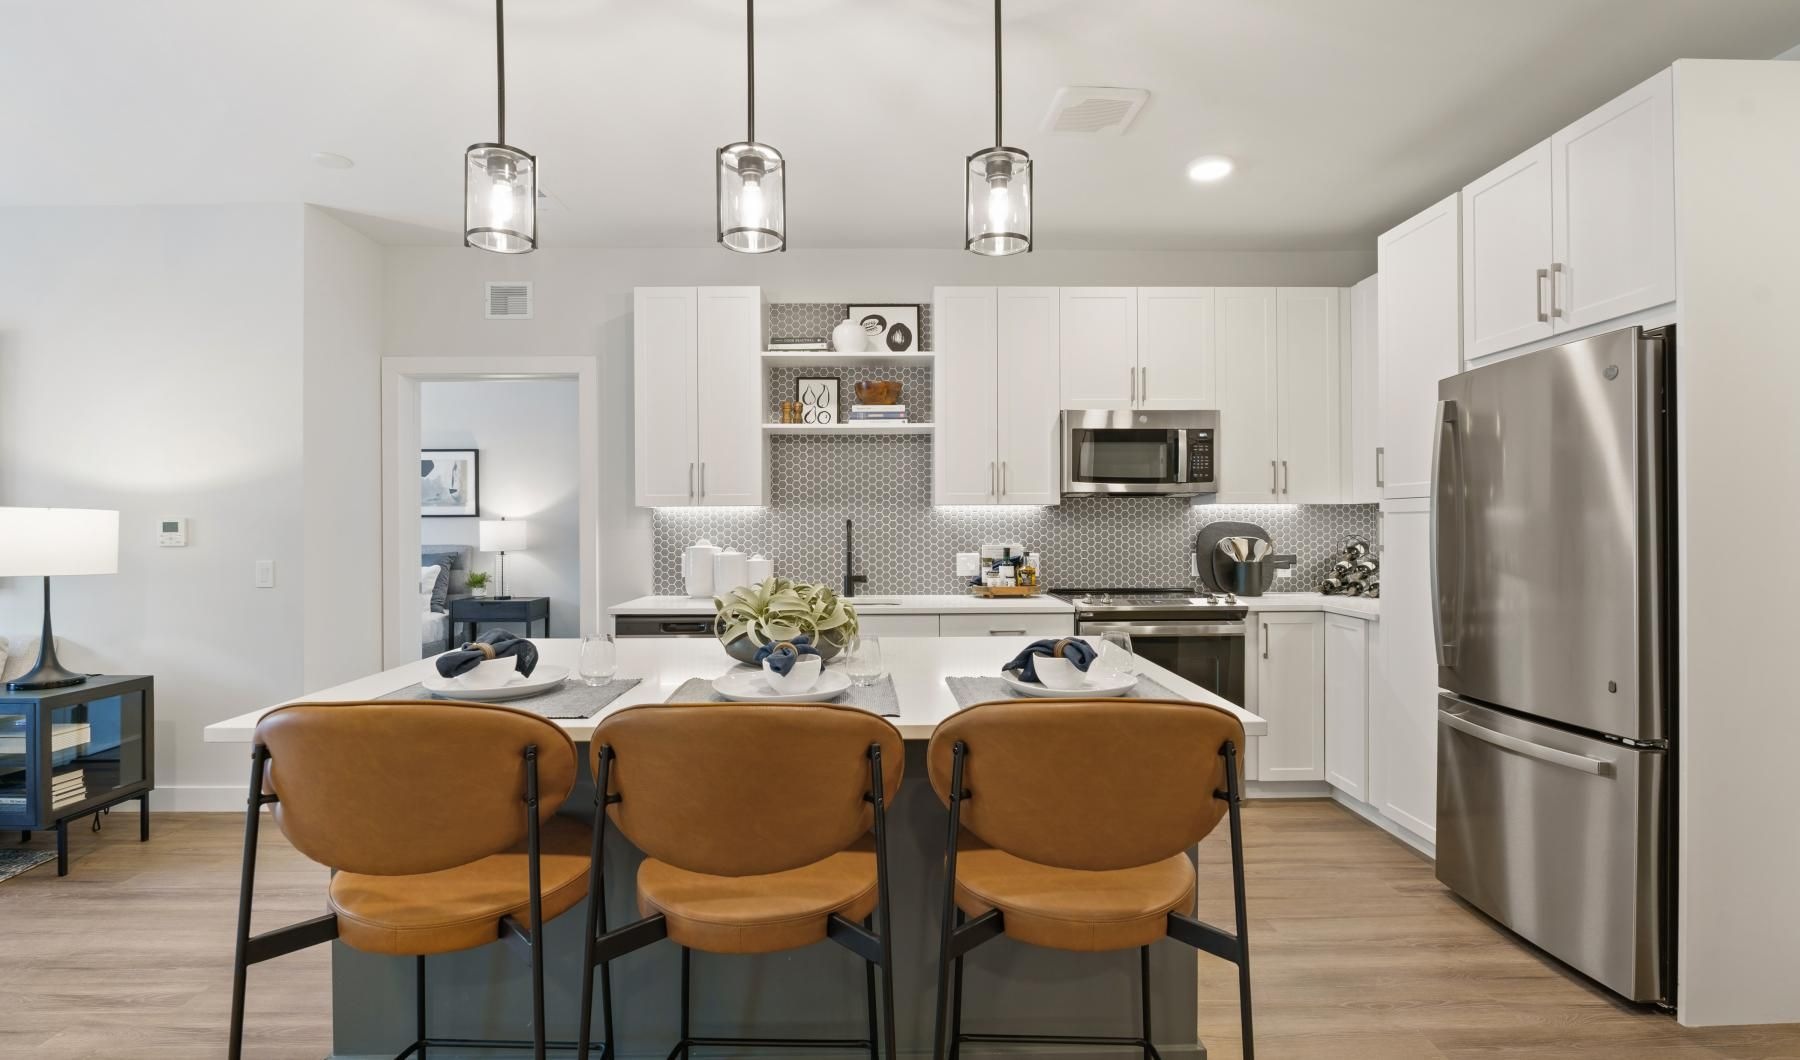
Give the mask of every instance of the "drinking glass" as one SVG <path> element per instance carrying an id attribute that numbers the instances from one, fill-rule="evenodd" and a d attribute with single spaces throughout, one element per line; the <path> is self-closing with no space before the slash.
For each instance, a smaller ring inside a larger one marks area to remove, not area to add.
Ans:
<path id="1" fill-rule="evenodd" d="M 578 670 L 583 682 L 591 687 L 604 684 L 612 678 L 617 670 L 616 647 L 612 636 L 605 634 L 588 634 L 583 637 L 580 650 Z"/>
<path id="2" fill-rule="evenodd" d="M 1121 674 L 1131 674 L 1136 672 L 1136 665 L 1130 635 L 1123 631 L 1109 631 L 1102 634 L 1102 641 L 1096 666 L 1100 669 Z"/>
<path id="3" fill-rule="evenodd" d="M 880 681 L 884 674 L 880 642 L 878 638 L 859 636 L 852 637 L 846 648 L 845 668 L 848 675 L 855 684 L 862 686 L 872 685 Z"/>

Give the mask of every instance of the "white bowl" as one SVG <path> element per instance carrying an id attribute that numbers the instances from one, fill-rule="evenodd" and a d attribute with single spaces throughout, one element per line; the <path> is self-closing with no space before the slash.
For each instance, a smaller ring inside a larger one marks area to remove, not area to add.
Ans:
<path id="1" fill-rule="evenodd" d="M 816 655 L 801 655 L 786 675 L 777 674 L 770 666 L 770 660 L 765 659 L 762 665 L 765 679 L 772 690 L 779 695 L 795 695 L 809 692 L 818 682 L 822 673 L 823 659 Z"/>
<path id="2" fill-rule="evenodd" d="M 1074 663 L 1065 658 L 1053 657 L 1039 657 L 1034 660 L 1035 670 L 1039 682 L 1047 688 L 1059 690 L 1079 690 L 1089 686 L 1088 674 L 1077 668 Z"/>
<path id="3" fill-rule="evenodd" d="M 458 676 L 456 680 L 466 687 L 475 688 L 498 688 L 513 680 L 518 674 L 516 657 L 503 657 L 478 663 L 474 668 Z"/>

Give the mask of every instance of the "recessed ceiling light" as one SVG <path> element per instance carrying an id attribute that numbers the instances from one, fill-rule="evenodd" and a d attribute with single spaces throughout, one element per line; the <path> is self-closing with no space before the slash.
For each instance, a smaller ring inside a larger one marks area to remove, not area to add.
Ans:
<path id="1" fill-rule="evenodd" d="M 1234 170 L 1234 164 L 1231 159 L 1218 155 L 1209 155 L 1197 159 L 1188 166 L 1187 174 L 1190 180 L 1202 183 L 1216 182 L 1225 178 Z"/>
<path id="2" fill-rule="evenodd" d="M 332 169 L 348 169 L 353 167 L 355 163 L 351 158 L 337 153 L 322 151 L 316 151 L 311 154 L 311 159 L 319 166 Z"/>

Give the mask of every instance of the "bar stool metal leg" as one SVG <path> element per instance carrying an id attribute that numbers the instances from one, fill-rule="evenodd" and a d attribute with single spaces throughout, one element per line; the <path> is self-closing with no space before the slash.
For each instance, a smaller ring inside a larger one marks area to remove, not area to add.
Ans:
<path id="1" fill-rule="evenodd" d="M 428 1038 L 426 1012 L 426 958 L 422 955 L 416 957 L 416 1039 L 419 1043 L 416 1055 L 421 1060 L 427 1060 L 427 1043 Z"/>
<path id="2" fill-rule="evenodd" d="M 691 954 L 691 950 L 684 945 L 681 949 L 680 987 L 681 992 L 679 1021 L 680 1043 L 678 1047 L 678 1054 L 682 1060 L 689 1060 L 690 1056 L 689 1040 L 690 1036 Z"/>
<path id="3" fill-rule="evenodd" d="M 870 1054 L 872 1058 L 879 1058 L 879 1030 L 877 1016 L 877 1007 L 875 965 L 865 961 L 867 996 L 867 1010 Z M 872 915 L 864 919 L 863 926 L 872 930 L 874 921 Z"/>
<path id="4" fill-rule="evenodd" d="M 1149 966 L 1150 954 L 1149 945 L 1140 947 L 1140 985 L 1142 1012 L 1142 1022 L 1141 1027 L 1144 1044 L 1144 1060 L 1154 1060 L 1156 1053 L 1151 1043 L 1153 1039 L 1152 1028 L 1150 970 Z"/>
<path id="5" fill-rule="evenodd" d="M 963 1003 L 964 993 L 963 986 L 964 958 L 959 955 L 955 960 L 953 969 L 952 1008 L 949 1053 L 949 1060 L 960 1060 L 960 1052 Z M 956 922 L 959 928 L 965 923 L 966 917 L 959 908 L 956 914 Z"/>

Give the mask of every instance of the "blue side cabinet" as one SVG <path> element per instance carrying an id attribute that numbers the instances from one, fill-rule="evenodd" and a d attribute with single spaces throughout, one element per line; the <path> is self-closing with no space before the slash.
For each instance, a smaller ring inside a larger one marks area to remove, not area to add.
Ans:
<path id="1" fill-rule="evenodd" d="M 27 842 L 33 830 L 56 830 L 58 876 L 68 875 L 68 823 L 134 799 L 140 803 L 140 842 L 149 839 L 149 795 L 154 786 L 154 680 L 148 676 L 94 676 L 81 685 L 31 692 L 0 691 L 0 829 L 17 829 Z"/>

